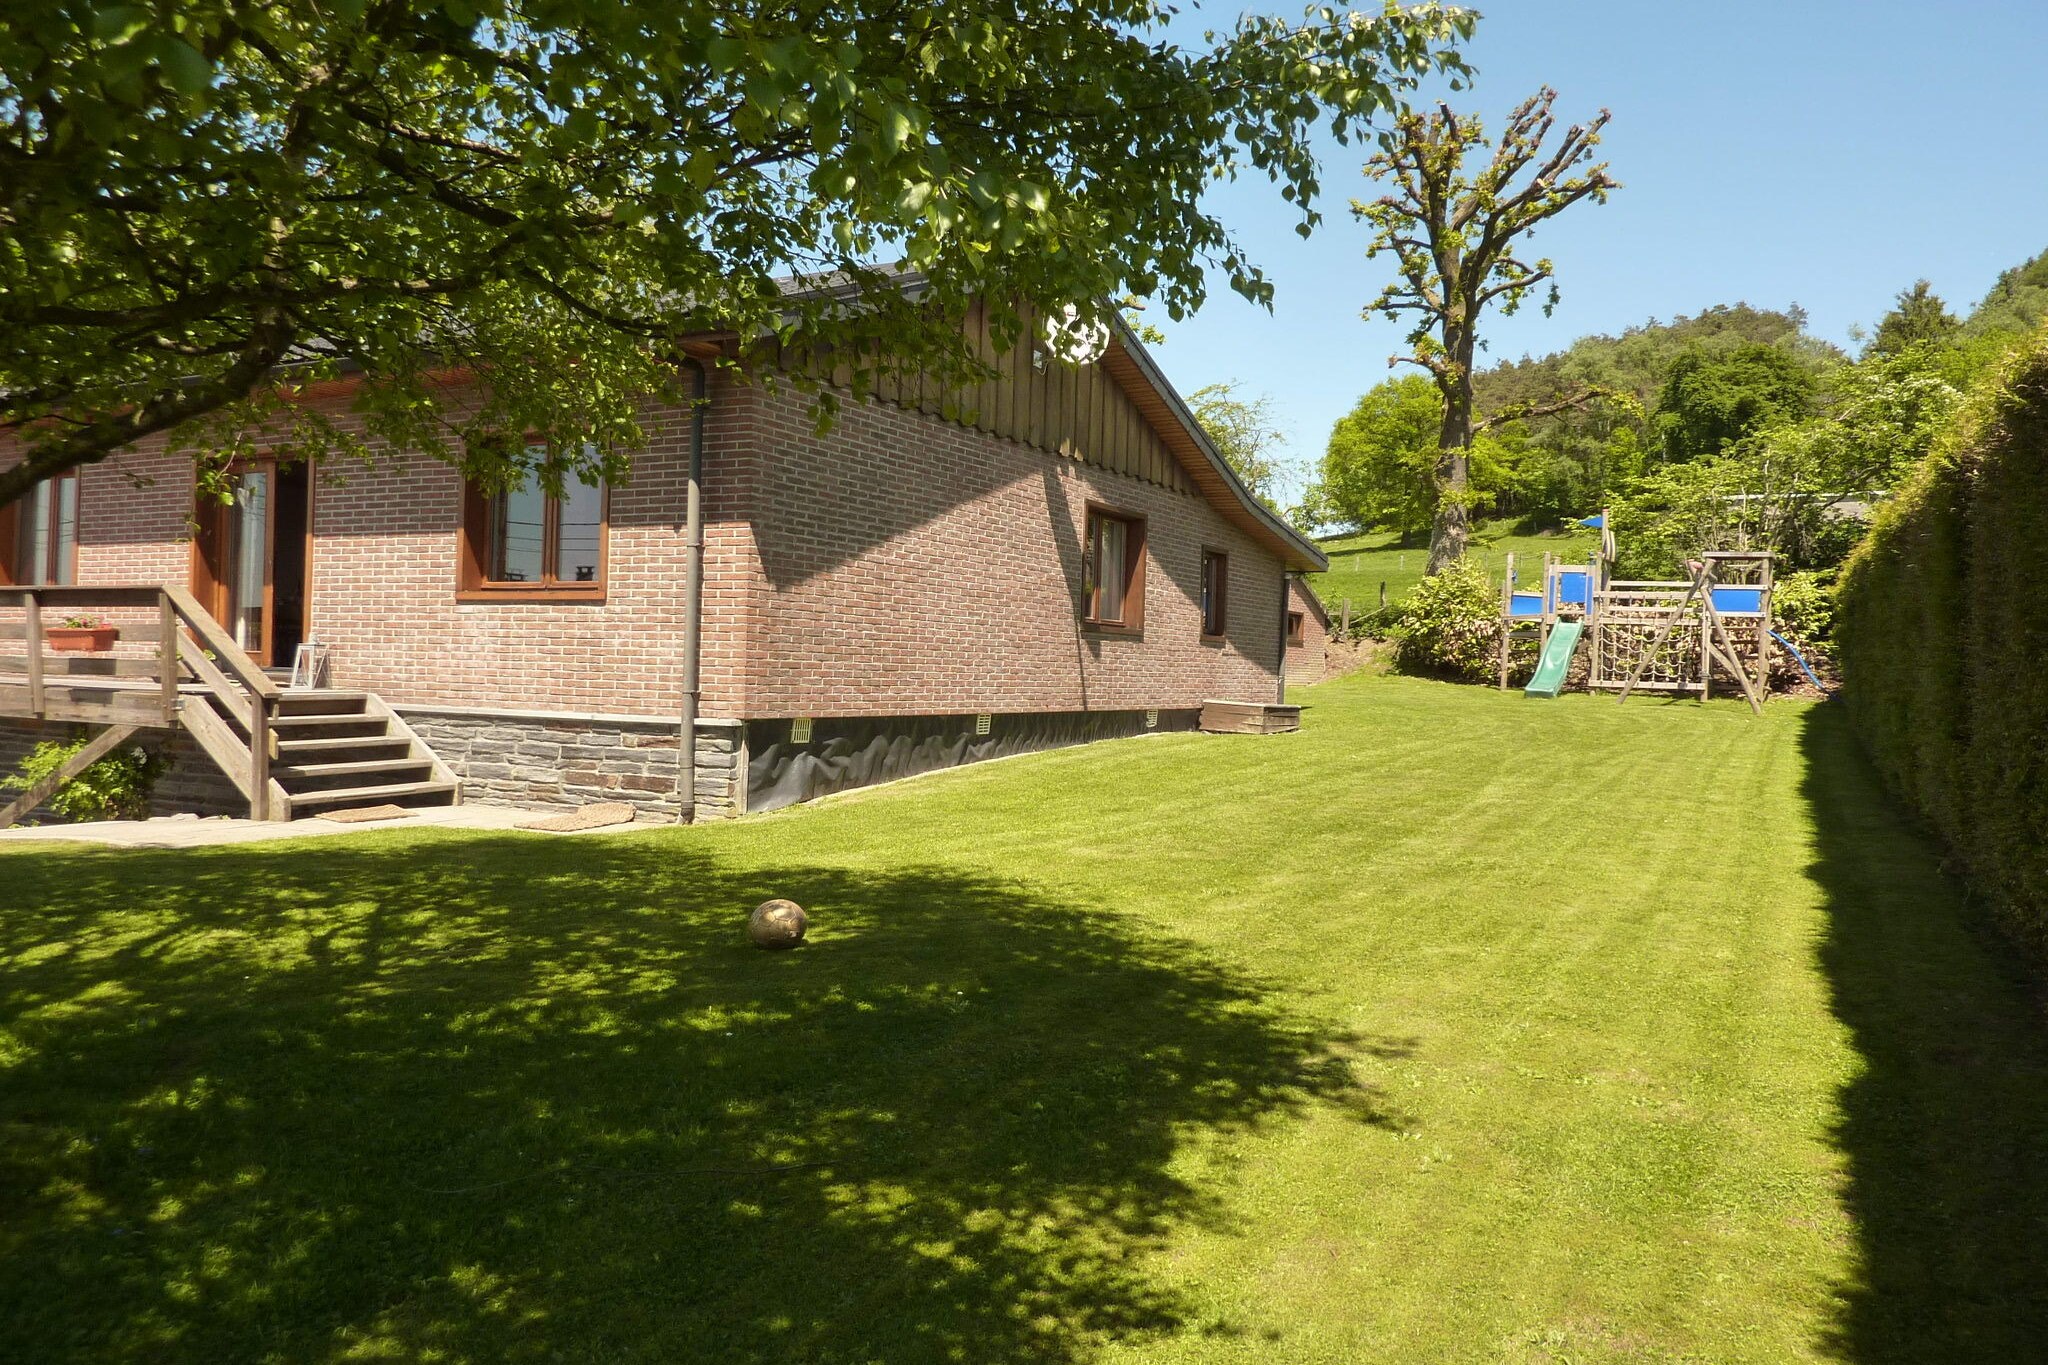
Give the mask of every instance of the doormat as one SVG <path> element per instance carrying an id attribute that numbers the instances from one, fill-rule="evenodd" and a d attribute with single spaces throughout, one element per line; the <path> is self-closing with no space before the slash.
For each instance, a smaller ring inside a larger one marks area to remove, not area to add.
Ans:
<path id="1" fill-rule="evenodd" d="M 411 810 L 394 804 L 385 804 L 321 812 L 317 818 L 340 823 L 362 823 L 408 817 L 415 813 Z"/>
<path id="2" fill-rule="evenodd" d="M 634 806 L 621 802 L 601 802 L 586 806 L 572 812 L 520 822 L 519 829 L 551 832 L 574 832 L 634 822 L 636 812 Z"/>

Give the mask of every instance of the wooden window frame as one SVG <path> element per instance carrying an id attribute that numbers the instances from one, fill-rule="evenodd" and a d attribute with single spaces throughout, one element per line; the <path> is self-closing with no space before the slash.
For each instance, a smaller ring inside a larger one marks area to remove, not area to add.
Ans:
<path id="1" fill-rule="evenodd" d="M 1290 610 L 1286 612 L 1286 641 L 1289 647 L 1301 647 L 1306 643 L 1305 628 L 1306 615 L 1304 611 Z"/>
<path id="2" fill-rule="evenodd" d="M 464 483 L 461 526 L 458 538 L 457 601 L 509 603 L 605 602 L 609 588 L 610 483 L 606 481 L 602 488 L 598 529 L 598 576 L 594 582 L 562 581 L 554 578 L 561 499 L 548 495 L 543 502 L 542 545 L 542 578 L 538 581 L 494 581 L 487 577 L 493 497 L 471 482 Z"/>
<path id="3" fill-rule="evenodd" d="M 23 583 L 17 577 L 17 560 L 22 540 L 23 522 L 28 514 L 30 496 L 26 494 L 10 507 L 0 510 L 0 586 L 34 586 L 55 585 L 60 581 L 55 574 Z M 82 485 L 78 480 L 79 470 L 73 469 L 54 474 L 38 483 L 56 484 L 70 480 L 78 490 L 74 495 L 74 535 L 69 549 L 68 578 L 74 585 L 78 579 L 79 530 L 83 521 Z M 61 495 L 54 487 L 49 509 L 53 523 L 48 527 L 53 551 L 57 543 L 55 520 L 61 505 Z M 47 563 L 40 572 L 49 573 L 55 566 Z"/>
<path id="4" fill-rule="evenodd" d="M 1104 635 L 1137 636 L 1142 634 L 1144 623 L 1145 573 L 1147 555 L 1147 523 L 1144 517 L 1091 501 L 1085 508 L 1083 554 L 1086 591 L 1082 611 L 1082 624 L 1089 633 Z M 1115 621 L 1104 620 L 1099 614 L 1099 586 L 1094 561 L 1098 522 L 1104 518 L 1125 524 L 1125 588 L 1122 618 Z"/>
<path id="5" fill-rule="evenodd" d="M 1200 633 L 1204 643 L 1220 643 L 1226 638 L 1228 629 L 1229 555 L 1225 551 L 1205 546 L 1201 551 L 1198 605 L 1201 610 Z M 1213 630 L 1211 618 L 1209 573 L 1212 562 L 1220 566 L 1219 580 L 1216 585 Z"/>

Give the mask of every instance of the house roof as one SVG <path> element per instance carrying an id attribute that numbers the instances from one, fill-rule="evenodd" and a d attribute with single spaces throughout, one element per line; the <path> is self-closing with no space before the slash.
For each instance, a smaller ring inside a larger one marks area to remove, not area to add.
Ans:
<path id="1" fill-rule="evenodd" d="M 1119 311 L 1111 306 L 1112 339 L 1100 362 L 1187 472 L 1199 491 L 1221 514 L 1274 552 L 1290 570 L 1319 572 L 1329 569 L 1328 559 L 1319 547 L 1250 492 Z M 856 299 L 862 291 L 860 282 L 835 272 L 815 277 L 788 277 L 779 282 L 789 297 Z M 887 281 L 913 298 L 922 292 L 926 277 L 915 270 L 885 269 Z"/>
<path id="2" fill-rule="evenodd" d="M 1129 325 L 1116 315 L 1112 344 L 1100 362 L 1187 470 L 1199 490 L 1226 517 L 1276 553 L 1289 569 L 1321 572 L 1330 566 L 1322 550 L 1252 493 L 1235 472 Z"/>

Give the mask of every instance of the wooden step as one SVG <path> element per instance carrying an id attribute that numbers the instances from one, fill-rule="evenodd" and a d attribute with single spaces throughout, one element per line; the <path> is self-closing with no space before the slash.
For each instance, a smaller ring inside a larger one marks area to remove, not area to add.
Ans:
<path id="1" fill-rule="evenodd" d="M 340 788 L 289 795 L 291 815 L 295 817 L 309 811 L 392 803 L 404 805 L 435 805 L 454 804 L 457 791 L 455 783 L 436 781 L 423 781 L 375 786 Z"/>
<path id="2" fill-rule="evenodd" d="M 386 750 L 384 757 L 403 756 L 411 752 L 411 741 L 401 736 L 387 734 L 299 738 L 278 738 L 277 750 L 280 761 L 290 760 L 343 762 L 348 760 L 337 756 L 357 750 Z"/>
<path id="3" fill-rule="evenodd" d="M 278 699 L 278 717 L 343 716 L 360 716 L 367 710 L 368 694 L 364 692 L 323 689 L 284 691 Z"/>
<path id="4" fill-rule="evenodd" d="M 419 757 L 403 756 L 399 757 L 365 760 L 353 760 L 281 765 L 273 767 L 273 773 L 281 778 L 294 777 L 312 778 L 377 772 L 416 766 L 431 766 L 431 760 Z"/>
<path id="5" fill-rule="evenodd" d="M 271 726 L 282 742 L 285 737 L 307 735 L 348 736 L 376 736 L 386 733 L 388 728 L 383 715 L 348 714 L 280 715 L 272 719 Z"/>
<path id="6" fill-rule="evenodd" d="M 379 759 L 282 766 L 272 768 L 272 775 L 290 795 L 296 796 L 341 786 L 360 785 L 362 780 L 382 778 L 389 781 L 430 779 L 433 773 L 432 759 L 416 757 L 396 757 Z"/>

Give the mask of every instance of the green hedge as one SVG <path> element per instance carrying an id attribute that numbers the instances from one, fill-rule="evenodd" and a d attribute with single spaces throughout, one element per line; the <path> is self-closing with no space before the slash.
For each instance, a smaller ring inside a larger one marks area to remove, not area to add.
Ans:
<path id="1" fill-rule="evenodd" d="M 1985 381 L 1942 441 L 1888 505 L 1842 572 L 1834 631 L 1846 702 L 1883 776 L 1948 842 L 1971 877 L 2038 952 L 2048 952 L 2048 331 Z"/>

